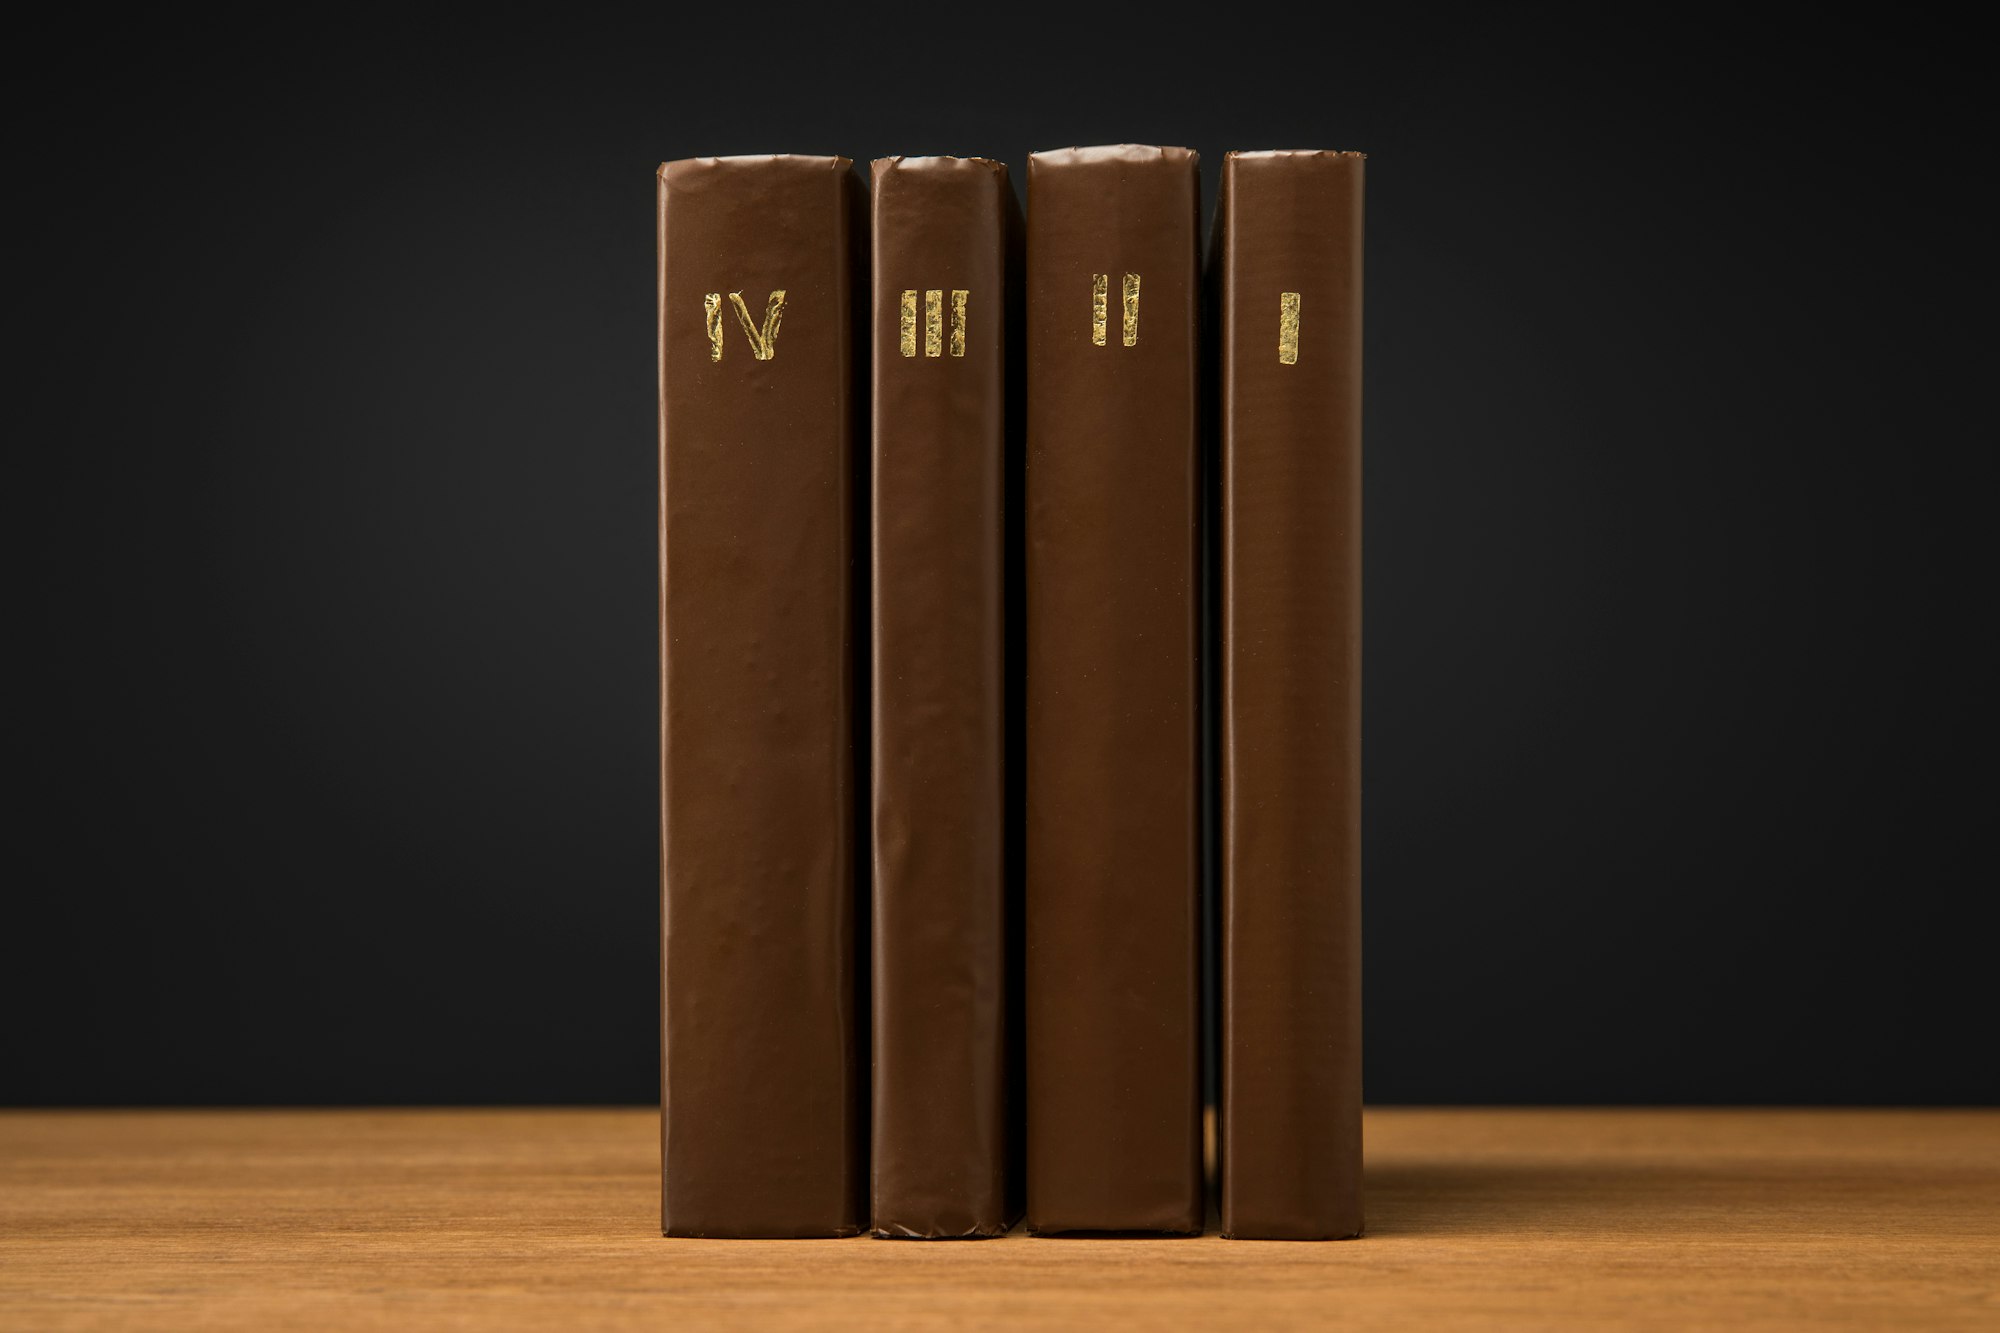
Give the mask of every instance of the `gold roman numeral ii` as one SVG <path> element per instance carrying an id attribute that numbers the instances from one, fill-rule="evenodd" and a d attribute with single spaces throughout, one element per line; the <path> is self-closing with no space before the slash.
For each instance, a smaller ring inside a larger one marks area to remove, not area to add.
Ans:
<path id="1" fill-rule="evenodd" d="M 728 298 L 750 343 L 754 359 L 762 361 L 774 360 L 781 319 L 785 305 L 786 291 L 778 288 L 770 293 L 762 327 L 755 325 L 740 292 L 729 293 Z M 710 345 L 710 361 L 720 361 L 723 355 L 724 335 L 721 311 L 722 296 L 719 292 L 704 295 L 705 328 Z"/>
<path id="2" fill-rule="evenodd" d="M 1138 340 L 1141 274 L 1125 273 L 1122 280 L 1122 319 L 1121 342 L 1124 347 L 1136 347 Z M 1092 344 L 1104 347 L 1108 343 L 1109 274 L 1092 274 Z"/>
<path id="3" fill-rule="evenodd" d="M 944 289 L 923 290 L 924 320 L 923 352 L 925 357 L 936 358 L 944 355 Z M 900 329 L 899 350 L 904 358 L 914 358 L 917 354 L 917 289 L 904 289 L 899 296 Z M 951 356 L 961 358 L 965 355 L 965 323 L 969 294 L 967 290 L 951 289 L 950 294 L 951 327 L 949 344 Z"/>

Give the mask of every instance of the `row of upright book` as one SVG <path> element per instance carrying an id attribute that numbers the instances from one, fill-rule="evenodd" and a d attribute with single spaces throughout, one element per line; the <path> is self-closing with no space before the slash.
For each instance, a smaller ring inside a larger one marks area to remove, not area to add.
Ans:
<path id="1" fill-rule="evenodd" d="M 1003 165 L 979 158 L 882 158 L 865 188 L 846 158 L 710 157 L 666 163 L 658 172 L 663 885 L 663 1226 L 668 1235 L 958 1237 L 1004 1233 L 1199 1232 L 1205 1224 L 1201 971 L 1205 924 L 1217 954 L 1216 1201 L 1228 1237 L 1320 1240 L 1360 1232 L 1359 838 L 1361 154 L 1289 151 L 1228 154 L 1204 285 L 1196 154 L 1128 144 L 1031 156 L 1024 221 Z M 1217 886 L 1212 920 L 1201 893 L 1207 857 Z"/>

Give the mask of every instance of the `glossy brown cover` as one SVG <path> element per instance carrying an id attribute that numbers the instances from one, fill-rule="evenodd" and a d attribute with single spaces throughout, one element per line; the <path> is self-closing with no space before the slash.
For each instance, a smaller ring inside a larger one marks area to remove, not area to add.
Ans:
<path id="1" fill-rule="evenodd" d="M 873 1021 L 872 1228 L 878 1237 L 935 1238 L 998 1235 L 1011 1225 L 1007 1179 L 1007 919 L 1005 849 L 1003 514 L 1006 424 L 1006 261 L 1013 196 L 1004 165 L 981 159 L 894 156 L 873 163 L 873 505 Z"/>
<path id="2" fill-rule="evenodd" d="M 1223 164 L 1218 225 L 1221 390 L 1219 775 L 1221 878 L 1220 1208 L 1223 1234 L 1237 1238 L 1326 1239 L 1353 1236 L 1362 1229 L 1360 964 L 1361 326 L 1363 157 L 1353 152 L 1230 153 Z"/>
<path id="3" fill-rule="evenodd" d="M 778 156 L 692 159 L 659 170 L 663 1001 L 663 1230 L 674 1236 L 783 1237 L 855 1235 L 865 1218 L 865 1107 L 857 1025 L 855 738 L 853 285 L 859 184 L 846 158 Z M 759 359 L 753 332 L 768 340 L 769 359 Z"/>
<path id="4" fill-rule="evenodd" d="M 1202 1224 L 1198 1089 L 1197 580 L 1197 156 L 1185 149 L 1123 146 L 1036 153 L 1029 162 L 1027 335 L 1028 339 L 1026 792 L 1027 1216 L 1032 1231 L 1198 1231 Z M 1122 300 L 1127 274 L 1138 277 L 1138 318 L 1127 339 Z M 1108 296 L 1094 311 L 1099 274 Z"/>

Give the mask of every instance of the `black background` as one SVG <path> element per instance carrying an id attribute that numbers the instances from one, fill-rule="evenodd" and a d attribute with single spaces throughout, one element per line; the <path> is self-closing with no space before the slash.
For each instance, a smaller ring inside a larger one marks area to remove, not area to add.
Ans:
<path id="1" fill-rule="evenodd" d="M 1023 168 L 1029 149 L 1137 139 L 1199 148 L 1210 191 L 1225 148 L 1332 147 L 1368 150 L 1367 1087 L 1374 1102 L 1992 1102 L 1993 945 L 1987 549 L 1992 361 L 1985 147 L 1969 142 L 1948 30 L 1746 31 L 1678 9 L 1583 18 L 1253 19 L 1241 5 L 1206 25 L 991 8 L 794 14 L 741 6 L 628 28 L 570 16 L 521 30 L 355 12 L 264 28 L 113 24 L 19 51 L 13 292 L 11 848 L 0 949 L 0 1101 L 23 1103 L 647 1102 L 657 1094 L 653 165 L 666 157 L 747 151 L 984 153 Z"/>

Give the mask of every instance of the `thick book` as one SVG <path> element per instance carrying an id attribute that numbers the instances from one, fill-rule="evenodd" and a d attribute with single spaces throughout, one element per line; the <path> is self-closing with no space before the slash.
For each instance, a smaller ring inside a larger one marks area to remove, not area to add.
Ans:
<path id="1" fill-rule="evenodd" d="M 659 170 L 660 616 L 662 666 L 663 1230 L 673 1236 L 792 1237 L 856 1235 L 865 1222 L 866 1088 L 860 1050 L 861 975 L 857 915 L 857 673 L 855 286 L 862 200 L 859 181 L 846 158 L 768 155 L 669 162 Z"/>
<path id="2" fill-rule="evenodd" d="M 1329 1240 L 1361 1231 L 1360 812 L 1362 155 L 1331 152 L 1230 153 L 1223 163 L 1214 256 L 1219 303 L 1220 398 L 1218 775 L 1221 919 L 1219 1150 L 1221 1224 L 1225 1235 L 1240 1238 Z"/>
<path id="3" fill-rule="evenodd" d="M 1184 149 L 1124 145 L 1039 153 L 1030 157 L 1027 224 L 1026 653 L 1026 932 L 1027 1222 L 1034 1233 L 1105 1231 L 1196 1232 L 1203 1226 L 1199 1091 L 1198 731 L 1197 155 Z"/>
<path id="4" fill-rule="evenodd" d="M 1004 524 L 1007 422 L 1008 253 L 1015 207 L 1005 166 L 985 159 L 894 156 L 874 162 L 872 174 L 872 524 L 873 817 L 871 1217 L 877 1237 L 939 1238 L 999 1235 L 1013 1222 L 1009 1173 L 1008 944 Z"/>

